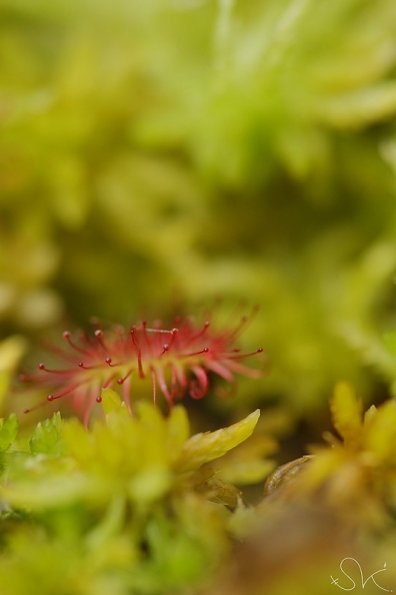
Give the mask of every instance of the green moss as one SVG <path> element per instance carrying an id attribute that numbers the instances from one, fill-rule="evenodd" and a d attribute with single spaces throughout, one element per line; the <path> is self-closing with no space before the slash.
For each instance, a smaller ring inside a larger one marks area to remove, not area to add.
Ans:
<path id="1" fill-rule="evenodd" d="M 388 561 L 386 586 L 396 584 L 394 442 L 395 349 L 396 113 L 395 48 L 396 14 L 393 0 L 265 0 L 197 0 L 93 1 L 3 0 L 0 9 L 0 335 L 0 589 L 8 595 L 26 595 L 35 585 L 43 595 L 100 595 L 222 593 L 329 593 L 329 580 L 345 554 L 362 560 L 365 572 Z M 210 399 L 176 408 L 167 416 L 143 404 L 132 418 L 110 391 L 104 393 L 104 416 L 88 429 L 65 412 L 45 420 L 46 410 L 34 405 L 45 396 L 37 389 L 22 391 L 15 374 L 24 353 L 23 372 L 27 374 L 42 358 L 42 341 L 51 343 L 64 327 L 85 329 L 91 316 L 128 326 L 140 319 L 162 319 L 165 326 L 184 313 L 215 319 L 229 329 L 245 313 L 241 303 L 261 306 L 238 344 L 265 346 L 267 376 L 261 380 L 242 379 L 233 395 L 216 384 Z M 330 408 L 338 438 L 329 438 L 332 447 L 315 449 L 315 460 L 301 458 L 329 424 L 327 402 L 336 385 Z M 262 499 L 262 482 L 271 470 L 285 487 Z M 330 535 L 331 548 L 321 542 L 320 527 Z M 255 426 L 258 407 L 263 412 L 253 437 L 244 442 Z"/>

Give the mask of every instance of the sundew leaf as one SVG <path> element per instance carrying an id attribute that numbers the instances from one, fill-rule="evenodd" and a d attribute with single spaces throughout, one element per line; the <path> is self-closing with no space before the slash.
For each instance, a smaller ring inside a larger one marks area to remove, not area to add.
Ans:
<path id="1" fill-rule="evenodd" d="M 198 468 L 202 465 L 221 457 L 233 448 L 248 438 L 252 433 L 256 425 L 260 415 L 260 411 L 256 410 L 241 421 L 226 428 L 212 432 L 200 433 L 193 436 L 185 442 L 180 454 L 177 464 L 177 468 L 182 471 L 190 471 Z"/>
<path id="2" fill-rule="evenodd" d="M 56 455 L 61 453 L 63 449 L 60 431 L 62 420 L 59 412 L 56 412 L 50 419 L 46 419 L 38 423 L 29 442 L 30 450 L 32 454 L 36 454 L 40 453 L 52 455 Z"/>
<path id="3" fill-rule="evenodd" d="M 362 403 L 357 397 L 352 387 L 347 382 L 341 382 L 336 385 L 333 397 L 330 404 L 333 421 L 334 426 L 340 435 L 344 440 L 347 446 L 356 443 L 360 438 L 362 426 Z"/>
<path id="4" fill-rule="evenodd" d="M 15 414 L 11 414 L 6 420 L 0 418 L 0 453 L 6 451 L 13 443 L 17 435 L 18 429 L 18 422 Z"/>

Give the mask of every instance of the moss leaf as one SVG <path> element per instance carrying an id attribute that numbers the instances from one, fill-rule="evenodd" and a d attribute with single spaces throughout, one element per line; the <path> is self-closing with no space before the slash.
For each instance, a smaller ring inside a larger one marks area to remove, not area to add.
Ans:
<path id="1" fill-rule="evenodd" d="M 184 443 L 177 465 L 180 470 L 186 471 L 190 471 L 198 468 L 205 463 L 212 461 L 221 457 L 233 448 L 248 438 L 252 433 L 256 425 L 260 415 L 260 411 L 256 410 L 241 421 L 226 428 L 212 432 L 200 433 L 193 436 Z"/>
<path id="2" fill-rule="evenodd" d="M 11 446 L 15 439 L 18 431 L 18 422 L 15 414 L 11 414 L 6 420 L 0 418 L 0 452 L 4 452 Z"/>
<path id="3" fill-rule="evenodd" d="M 57 412 L 50 419 L 46 419 L 38 423 L 29 442 L 30 449 L 32 454 L 36 454 L 40 453 L 52 455 L 59 455 L 62 451 L 62 444 L 60 432 L 61 424 L 61 417 L 59 412 Z"/>
<path id="4" fill-rule="evenodd" d="M 347 382 L 341 382 L 336 385 L 333 397 L 330 404 L 334 426 L 347 445 L 351 445 L 359 440 L 362 426 L 362 403 L 357 397 L 352 387 Z"/>

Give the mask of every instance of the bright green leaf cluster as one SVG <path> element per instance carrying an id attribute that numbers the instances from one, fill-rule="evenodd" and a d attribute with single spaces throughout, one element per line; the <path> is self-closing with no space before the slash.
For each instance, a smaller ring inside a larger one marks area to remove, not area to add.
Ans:
<path id="1" fill-rule="evenodd" d="M 7 451 L 14 442 L 16 438 L 18 430 L 18 424 L 17 419 L 15 414 L 11 414 L 9 418 L 5 420 L 3 419 L 0 420 L 0 453 Z"/>
<path id="2" fill-rule="evenodd" d="M 56 455 L 61 453 L 62 445 L 60 433 L 61 425 L 61 419 L 59 411 L 52 418 L 43 420 L 44 421 L 38 423 L 30 439 L 29 444 L 31 452 L 34 455 L 39 453 Z"/>
<path id="3" fill-rule="evenodd" d="M 174 407 L 166 418 L 151 403 L 138 403 L 135 414 L 131 414 L 115 392 L 108 389 L 103 392 L 103 419 L 96 420 L 89 429 L 76 419 L 62 420 L 59 413 L 39 423 L 28 441 L 29 450 L 25 450 L 26 437 L 18 445 L 16 415 L 2 421 L 0 431 L 0 450 L 8 452 L 0 484 L 0 499 L 14 517 L 12 530 L 4 528 L 4 545 L 0 561 L 1 584 L 7 586 L 7 595 L 23 595 L 34 579 L 44 594 L 53 595 L 56 583 L 61 585 L 59 593 L 85 595 L 104 593 L 111 588 L 113 593 L 167 593 L 190 584 L 201 583 L 206 572 L 213 571 L 227 548 L 226 534 L 230 512 L 237 504 L 240 494 L 235 487 L 221 480 L 212 464 L 251 435 L 259 417 L 258 411 L 227 428 L 190 437 L 188 417 L 183 406 Z"/>

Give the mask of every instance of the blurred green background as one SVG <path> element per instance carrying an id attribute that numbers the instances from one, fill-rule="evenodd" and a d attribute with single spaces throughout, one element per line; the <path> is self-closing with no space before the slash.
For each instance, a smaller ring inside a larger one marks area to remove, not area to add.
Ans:
<path id="1" fill-rule="evenodd" d="M 259 384 L 243 383 L 235 407 L 278 402 L 307 417 L 324 410 L 336 380 L 351 380 L 364 397 L 374 402 L 396 392 L 395 339 L 396 207 L 396 13 L 394 0 L 263 0 L 147 0 L 143 2 L 92 0 L 3 0 L 0 7 L 0 324 L 2 338 L 17 334 L 35 339 L 66 325 L 85 326 L 92 315 L 129 325 L 143 316 L 166 319 L 179 311 L 196 312 L 222 298 L 216 309 L 227 312 L 241 302 L 261 308 L 244 337 L 244 347 L 265 345 L 272 372 Z"/>

